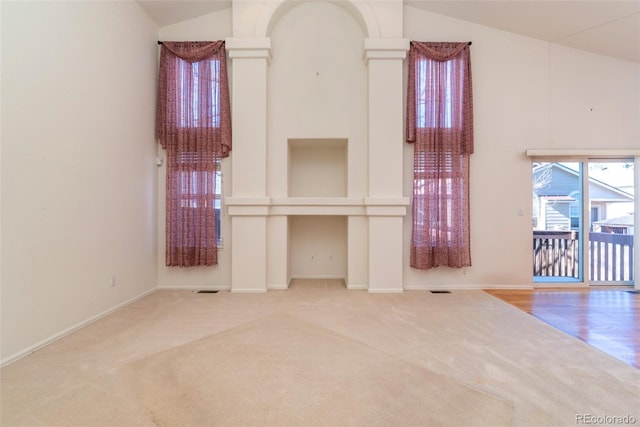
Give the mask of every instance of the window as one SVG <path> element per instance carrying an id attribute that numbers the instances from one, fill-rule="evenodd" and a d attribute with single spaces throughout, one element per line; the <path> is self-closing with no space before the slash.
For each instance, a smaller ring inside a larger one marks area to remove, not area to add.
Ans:
<path id="1" fill-rule="evenodd" d="M 414 171 L 414 225 L 421 228 L 421 235 L 429 237 L 425 239 L 417 239 L 414 244 L 422 246 L 435 246 L 440 242 L 445 241 L 450 246 L 461 245 L 460 241 L 455 238 L 455 234 L 451 232 L 455 228 L 454 213 L 456 203 L 454 197 L 463 190 L 464 182 L 463 178 L 459 172 L 459 168 L 453 166 L 453 162 L 456 157 L 449 154 L 445 156 L 444 167 L 442 167 L 439 174 L 434 173 L 437 167 L 438 156 L 432 153 L 423 152 L 419 154 L 419 159 L 414 159 L 415 166 Z M 429 196 L 438 195 L 440 204 L 430 203 Z"/>
<path id="2" fill-rule="evenodd" d="M 218 245 L 221 241 L 221 211 L 222 179 L 220 171 L 220 159 L 229 155 L 231 148 L 231 126 L 224 41 L 211 42 L 164 42 L 161 49 L 158 85 L 158 101 L 156 123 L 156 136 L 167 153 L 166 230 L 166 265 L 183 267 L 198 266 L 212 266 L 218 263 Z"/>
<path id="3" fill-rule="evenodd" d="M 411 41 L 409 55 L 409 72 L 407 98 L 407 141 L 414 144 L 414 174 L 412 207 L 413 221 L 410 261 L 412 268 L 427 269 L 439 266 L 462 267 L 471 265 L 469 211 L 469 157 L 473 150 L 473 127 L 469 43 L 419 42 Z"/>
<path id="4" fill-rule="evenodd" d="M 576 201 L 570 203 L 570 226 L 571 230 L 580 230 L 580 219 L 582 215 L 580 203 Z"/>
<path id="5" fill-rule="evenodd" d="M 416 63 L 417 91 L 417 97 L 416 101 L 417 107 L 417 121 L 416 126 L 419 128 L 452 128 L 452 122 L 453 107 L 452 99 L 452 88 L 454 84 L 454 74 L 452 64 L 450 61 L 440 63 L 435 61 L 429 61 L 426 59 L 421 59 Z M 438 80 L 444 78 L 444 82 Z M 436 106 L 440 108 L 433 108 Z"/>
<path id="6" fill-rule="evenodd" d="M 220 169 L 220 163 L 218 160 L 215 172 L 208 171 L 186 170 L 177 171 L 177 176 L 180 198 L 179 205 L 184 210 L 195 210 L 199 208 L 210 209 L 213 207 L 215 213 L 216 231 L 216 240 L 219 248 L 222 244 L 221 220 L 222 190 L 222 173 Z M 197 157 L 197 153 L 183 153 L 182 157 L 184 162 Z"/>
<path id="7" fill-rule="evenodd" d="M 220 60 L 213 60 L 191 63 L 183 60 L 179 64 L 178 90 L 179 88 L 179 122 L 181 127 L 186 128 L 219 127 L 220 123 L 220 84 L 219 80 Z M 200 94 L 200 86 L 209 86 L 211 97 L 208 99 L 201 99 Z"/>

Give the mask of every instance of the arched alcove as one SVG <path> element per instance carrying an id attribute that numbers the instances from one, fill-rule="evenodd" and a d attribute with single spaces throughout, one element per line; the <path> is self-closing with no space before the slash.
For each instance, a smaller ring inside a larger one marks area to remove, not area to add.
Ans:
<path id="1" fill-rule="evenodd" d="M 339 199 L 367 196 L 367 127 L 368 119 L 367 68 L 362 56 L 365 34 L 360 24 L 349 11 L 333 2 L 312 1 L 295 3 L 295 7 L 280 9 L 285 11 L 275 22 L 270 31 L 271 59 L 268 70 L 267 196 L 288 199 L 294 203 L 302 199 L 313 199 L 314 207 L 308 207 L 308 216 L 303 218 L 291 212 L 287 217 L 290 254 L 289 262 L 292 278 L 346 278 L 347 216 L 336 213 L 330 205 L 333 201 L 323 203 L 320 198 Z M 311 232 L 319 229 L 324 231 L 320 234 Z M 335 227 L 336 221 L 346 226 Z M 302 252 L 311 256 L 301 257 Z"/>
<path id="2" fill-rule="evenodd" d="M 373 38 L 380 37 L 380 27 L 375 15 L 368 4 L 362 1 L 342 0 L 321 0 L 321 1 L 334 4 L 349 12 L 360 26 L 366 37 Z M 281 17 L 293 8 L 305 2 L 317 1 L 319 0 L 278 0 L 268 2 L 264 7 L 256 26 L 256 37 L 270 37 L 274 26 Z"/>

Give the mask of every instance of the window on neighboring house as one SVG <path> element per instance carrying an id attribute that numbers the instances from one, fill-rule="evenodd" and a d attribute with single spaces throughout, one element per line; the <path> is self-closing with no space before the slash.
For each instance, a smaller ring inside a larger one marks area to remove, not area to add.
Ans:
<path id="1" fill-rule="evenodd" d="M 571 202 L 570 205 L 570 226 L 571 230 L 579 230 L 580 228 L 580 218 L 582 217 L 581 208 L 579 202 Z"/>

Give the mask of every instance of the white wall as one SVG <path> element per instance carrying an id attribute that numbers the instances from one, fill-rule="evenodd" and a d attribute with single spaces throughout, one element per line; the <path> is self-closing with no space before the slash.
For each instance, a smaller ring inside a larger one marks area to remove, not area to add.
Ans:
<path id="1" fill-rule="evenodd" d="M 154 119 L 156 56 L 153 47 L 157 37 L 157 28 L 136 2 L 2 2 L 2 268 L 1 285 L 2 307 L 2 361 L 7 361 L 77 325 L 153 289 L 156 284 L 156 205 Z M 115 286 L 110 286 L 113 274 L 116 280 Z"/>
<path id="2" fill-rule="evenodd" d="M 640 145 L 640 64 L 593 54 L 557 45 L 551 45 L 549 52 L 550 82 L 549 96 L 550 102 L 550 132 L 549 145 L 540 148 L 600 148 L 637 149 Z"/>
<path id="3" fill-rule="evenodd" d="M 221 220 L 221 229 L 223 244 L 218 253 L 218 265 L 214 267 L 192 267 L 186 268 L 166 267 L 165 262 L 165 226 L 166 164 L 157 169 L 158 189 L 158 202 L 157 206 L 158 224 L 157 233 L 158 237 L 157 262 L 158 286 L 163 287 L 209 289 L 228 289 L 231 284 L 231 227 L 229 217 L 225 214 Z M 161 28 L 159 32 L 159 40 L 175 41 L 222 40 L 231 35 L 231 9 L 226 9 L 221 11 L 183 22 Z M 221 167 L 223 178 L 223 194 L 228 197 L 231 193 L 231 158 L 224 158 Z M 157 149 L 159 157 L 166 158 L 166 152 L 158 145 Z M 232 75 L 232 60 L 227 62 L 229 79 Z M 229 88 L 233 87 L 229 81 Z"/>
<path id="4" fill-rule="evenodd" d="M 443 288 L 531 286 L 531 161 L 523 155 L 525 148 L 637 148 L 639 132 L 639 68 L 636 64 L 549 44 L 541 41 L 430 13 L 405 6 L 405 37 L 414 40 L 439 40 L 472 41 L 472 58 L 476 151 L 471 158 L 471 213 L 472 267 L 461 269 L 440 268 L 426 272 L 408 267 L 411 226 L 411 215 L 406 217 L 404 242 L 405 288 Z M 411 196 L 413 147 L 405 143 L 405 195 Z M 518 216 L 518 209 L 523 209 L 524 216 Z"/>

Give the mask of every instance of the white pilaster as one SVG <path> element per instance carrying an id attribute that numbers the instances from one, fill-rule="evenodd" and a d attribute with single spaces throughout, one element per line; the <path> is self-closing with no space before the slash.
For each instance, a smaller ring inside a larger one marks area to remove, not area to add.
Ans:
<path id="1" fill-rule="evenodd" d="M 261 203 L 250 201 L 266 197 L 267 109 L 267 69 L 270 56 L 270 38 L 227 38 L 226 49 L 232 61 L 232 88 L 233 100 L 232 105 L 233 137 L 232 170 L 232 196 L 237 202 L 228 206 L 232 224 L 232 292 L 265 292 L 267 288 L 267 234 L 268 198 Z"/>
<path id="2" fill-rule="evenodd" d="M 287 289 L 289 284 L 290 275 L 289 266 L 289 243 L 288 216 L 284 215 L 270 216 L 267 221 L 267 283 L 268 289 Z"/>
<path id="3" fill-rule="evenodd" d="M 403 158 L 403 62 L 410 43 L 407 39 L 377 39 L 367 38 L 365 42 L 365 58 L 368 64 L 369 80 L 369 115 L 368 119 L 369 151 L 369 197 L 366 202 L 369 219 L 369 257 L 368 266 L 369 292 L 402 292 L 403 253 L 402 249 L 403 229 L 403 218 L 406 214 L 407 199 L 402 197 Z"/>
<path id="4" fill-rule="evenodd" d="M 347 276 L 345 280 L 348 289 L 368 289 L 368 218 L 364 215 L 360 216 L 348 216 L 347 235 Z"/>

